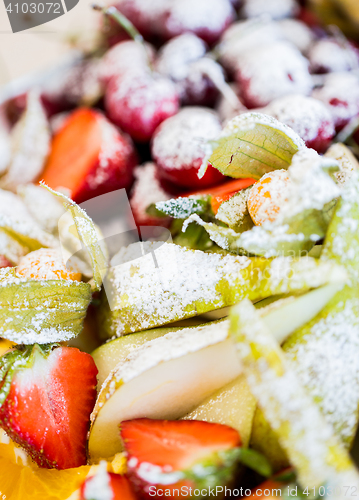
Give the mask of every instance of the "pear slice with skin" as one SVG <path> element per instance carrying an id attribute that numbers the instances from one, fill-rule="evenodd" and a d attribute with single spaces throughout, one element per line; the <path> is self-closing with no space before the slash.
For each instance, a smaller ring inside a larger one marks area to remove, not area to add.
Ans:
<path id="1" fill-rule="evenodd" d="M 309 257 L 296 258 L 288 257 L 279 257 L 272 259 L 249 257 L 234 255 L 209 254 L 198 250 L 190 250 L 173 244 L 165 243 L 147 242 L 138 247 L 130 246 L 124 249 L 113 259 L 112 266 L 105 281 L 105 288 L 108 301 L 104 295 L 100 315 L 102 338 L 109 338 L 160 326 L 235 304 L 244 298 L 256 301 L 273 295 L 301 293 L 329 282 L 335 266 L 330 262 L 325 263 Z M 141 248 L 144 252 L 143 256 L 134 260 L 134 252 L 138 253 Z"/>
<path id="2" fill-rule="evenodd" d="M 348 485 L 359 488 L 359 475 L 348 453 L 331 426 L 322 414 L 318 406 L 304 388 L 298 376 L 269 329 L 261 319 L 259 314 L 249 300 L 244 300 L 234 307 L 231 312 L 230 334 L 235 344 L 236 351 L 249 385 L 271 426 L 275 431 L 292 464 L 296 469 L 299 484 L 304 488 L 311 489 L 324 484 L 330 488 L 339 487 L 339 493 L 334 494 L 337 499 L 346 497 L 342 486 Z"/>
<path id="3" fill-rule="evenodd" d="M 229 320 L 224 320 L 169 333 L 146 343 L 134 350 L 117 364 L 103 384 L 91 418 L 92 422 L 89 438 L 89 453 L 92 460 L 109 457 L 120 451 L 122 446 L 119 436 L 118 427 L 122 420 L 144 417 L 167 419 L 177 419 L 190 412 L 216 392 L 241 374 L 241 368 L 234 353 L 232 340 L 228 338 Z M 280 336 L 289 335 L 298 325 L 303 301 L 309 304 L 317 302 L 317 307 L 311 306 L 311 314 L 315 315 L 330 297 L 326 286 L 320 288 L 314 300 L 312 294 L 318 290 L 308 292 L 309 299 L 304 296 L 298 297 L 293 301 L 282 303 L 282 314 L 284 319 L 289 314 L 294 319 L 292 329 L 289 321 L 284 321 L 287 329 L 281 328 Z M 263 307 L 261 311 L 264 323 L 275 324 L 278 320 L 278 308 L 265 311 Z M 332 279 L 337 278 L 342 284 L 346 276 L 338 266 L 335 274 L 333 267 Z M 309 315 L 301 315 L 305 322 Z"/>
<path id="4" fill-rule="evenodd" d="M 92 356 L 98 369 L 98 373 L 97 377 L 98 381 L 98 390 L 100 389 L 105 380 L 118 363 L 124 359 L 136 349 L 147 342 L 155 339 L 173 331 L 180 330 L 180 327 L 174 328 L 166 327 L 164 328 L 159 328 L 136 333 L 118 338 L 103 344 L 92 352 Z"/>
<path id="5" fill-rule="evenodd" d="M 95 461 L 102 458 L 110 457 L 123 449 L 119 434 L 119 424 L 124 420 L 143 417 L 167 419 L 176 419 L 186 414 L 212 393 L 236 378 L 242 371 L 233 347 L 232 340 L 228 339 L 228 322 L 224 321 L 193 329 L 186 329 L 168 334 L 144 344 L 117 365 L 103 385 L 91 417 L 92 423 L 89 436 L 88 449 L 91 460 Z"/>
<path id="6" fill-rule="evenodd" d="M 249 443 L 256 406 L 256 401 L 251 392 L 244 376 L 240 375 L 236 379 L 214 393 L 189 413 L 183 417 L 183 419 L 198 420 L 223 424 L 234 428 L 239 432 L 243 446 L 247 447 Z"/>

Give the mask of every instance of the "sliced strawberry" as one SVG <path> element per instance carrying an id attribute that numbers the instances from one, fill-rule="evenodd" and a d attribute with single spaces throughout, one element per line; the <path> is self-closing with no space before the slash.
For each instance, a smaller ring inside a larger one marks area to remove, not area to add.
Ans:
<path id="1" fill-rule="evenodd" d="M 129 481 L 126 477 L 118 474 L 110 473 L 102 469 L 100 469 L 94 476 L 87 478 L 81 487 L 80 494 L 80 500 L 92 500 L 100 498 L 99 493 L 102 498 L 108 500 L 137 500 Z"/>
<path id="2" fill-rule="evenodd" d="M 237 431 L 229 426 L 199 421 L 184 420 L 179 421 L 154 420 L 144 418 L 121 422 L 121 435 L 128 458 L 128 476 L 141 496 L 152 496 L 154 486 L 159 488 L 163 485 L 176 489 L 182 486 L 201 487 L 205 488 L 210 485 L 214 475 L 218 484 L 224 484 L 231 478 L 238 457 L 237 452 L 238 448 L 241 444 L 241 440 Z M 204 472 L 208 466 L 208 475 Z M 196 474 L 200 469 L 200 475 Z"/>
<path id="3" fill-rule="evenodd" d="M 54 189 L 61 187 L 67 188 L 76 202 L 81 202 L 96 196 L 118 189 L 127 188 L 131 185 L 133 176 L 133 169 L 137 163 L 137 157 L 132 142 L 116 128 L 100 113 L 92 109 L 80 108 L 69 115 L 61 129 L 54 136 L 50 155 L 41 178 L 47 184 Z"/>
<path id="4" fill-rule="evenodd" d="M 183 196 L 196 195 L 203 195 L 208 194 L 211 198 L 210 197 L 211 208 L 216 215 L 221 204 L 231 198 L 235 194 L 239 191 L 248 187 L 254 184 L 257 180 L 250 178 L 245 178 L 243 179 L 236 179 L 214 187 L 205 189 L 191 193 L 188 193 Z"/>
<path id="5" fill-rule="evenodd" d="M 75 348 L 52 345 L 40 346 L 36 344 L 25 349 L 19 348 L 2 357 L 0 364 L 0 375 L 2 379 L 2 385 L 0 393 L 0 425 L 15 442 L 23 446 L 36 463 L 41 467 L 62 469 L 77 467 L 86 464 L 86 439 L 90 421 L 90 415 L 96 399 L 96 382 L 97 369 L 91 356 Z"/>

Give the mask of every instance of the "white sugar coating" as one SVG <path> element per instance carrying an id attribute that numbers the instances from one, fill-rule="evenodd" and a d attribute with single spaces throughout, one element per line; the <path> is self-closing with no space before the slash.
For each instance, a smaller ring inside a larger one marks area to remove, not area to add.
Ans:
<path id="1" fill-rule="evenodd" d="M 233 9 L 229 0 L 196 0 L 194 3 L 193 0 L 172 0 L 166 21 L 166 32 L 173 34 L 179 34 L 186 31 L 200 32 L 202 30 L 214 32 L 217 38 L 224 30 L 229 23 L 233 18 Z"/>
<path id="2" fill-rule="evenodd" d="M 70 67 L 64 70 L 60 77 L 58 74 L 49 80 L 45 82 L 43 91 L 46 98 L 52 102 L 58 103 L 62 104 L 64 102 L 76 105 L 80 104 L 85 105 L 91 105 L 101 97 L 102 91 L 102 86 L 100 80 L 100 70 L 101 60 L 95 57 L 79 60 Z"/>
<path id="3" fill-rule="evenodd" d="M 222 95 L 221 95 L 216 106 L 216 110 L 223 124 L 226 125 L 228 121 L 232 119 L 236 116 L 248 111 L 238 97 L 238 103 L 236 106 Z M 229 85 L 233 91 L 237 95 L 238 93 L 238 86 L 234 83 L 230 83 Z"/>
<path id="4" fill-rule="evenodd" d="M 221 137 L 225 137 L 233 135 L 239 130 L 248 130 L 255 128 L 256 124 L 261 124 L 278 130 L 286 134 L 297 147 L 299 151 L 306 148 L 304 142 L 296 132 L 287 125 L 279 121 L 275 118 L 266 114 L 257 112 L 248 112 L 235 117 L 227 123 L 221 134 Z"/>
<path id="5" fill-rule="evenodd" d="M 0 187 L 14 191 L 19 184 L 25 184 L 29 182 L 34 182 L 41 173 L 45 165 L 46 159 L 50 151 L 50 133 L 48 121 L 37 90 L 33 90 L 28 93 L 26 109 L 12 130 L 11 135 L 11 159 L 8 170 L 0 180 Z"/>
<path id="6" fill-rule="evenodd" d="M 127 382 L 160 363 L 181 357 L 192 352 L 196 352 L 208 346 L 216 344 L 225 340 L 228 336 L 229 324 L 229 320 L 218 322 L 194 328 L 186 328 L 179 331 L 169 333 L 159 338 L 147 342 L 128 355 L 126 359 L 120 362 L 109 376 L 107 382 L 113 378 L 112 374 L 117 381 Z"/>
<path id="7" fill-rule="evenodd" d="M 146 213 L 146 209 L 152 204 L 170 199 L 170 195 L 161 187 L 156 174 L 157 170 L 155 163 L 147 163 L 142 166 L 136 167 L 134 171 L 135 180 L 131 195 L 130 202 L 131 206 L 135 212 L 137 218 L 143 218 L 144 220 L 149 217 Z"/>
<path id="8" fill-rule="evenodd" d="M 154 48 L 148 43 L 145 44 L 145 48 L 139 43 L 132 40 L 123 41 L 115 45 L 107 51 L 101 60 L 100 65 L 100 77 L 105 83 L 109 81 L 110 78 L 123 75 L 129 71 L 150 71 L 148 64 L 148 60 L 153 61 L 155 56 Z"/>
<path id="9" fill-rule="evenodd" d="M 314 89 L 312 96 L 324 102 L 329 108 L 334 118 L 336 127 L 342 126 L 353 117 L 359 113 L 359 78 L 353 73 L 346 72 L 344 73 L 331 73 L 326 76 L 323 87 Z"/>
<path id="10" fill-rule="evenodd" d="M 273 19 L 280 19 L 289 17 L 293 17 L 297 14 L 299 10 L 299 6 L 296 0 L 245 0 L 241 12 L 245 17 L 250 18 L 257 17 L 265 14 L 269 15 Z"/>
<path id="11" fill-rule="evenodd" d="M 277 255 L 276 244 L 283 242 L 299 242 L 305 240 L 305 236 L 302 232 L 291 233 L 291 221 L 300 216 L 306 211 L 323 210 L 326 204 L 339 197 L 341 192 L 330 176 L 323 170 L 323 166 L 331 167 L 337 165 L 337 161 L 322 157 L 312 149 L 303 149 L 293 156 L 292 163 L 288 170 L 290 181 L 288 189 L 287 198 L 274 222 L 267 222 L 241 234 L 241 244 L 246 248 L 266 248 L 270 249 L 265 253 L 266 258 Z M 314 242 L 319 239 L 318 235 L 312 233 L 311 238 Z"/>
<path id="12" fill-rule="evenodd" d="M 101 461 L 95 474 L 91 477 L 86 480 L 84 490 L 83 492 L 84 500 L 114 500 L 114 493 L 111 487 L 110 477 L 107 471 L 107 461 Z"/>
<path id="13" fill-rule="evenodd" d="M 42 248 L 32 252 L 21 258 L 15 272 L 21 275 L 32 279 L 34 274 L 37 279 L 45 279 L 54 280 L 63 278 L 66 279 L 71 279 L 71 275 L 66 278 L 63 276 L 59 276 L 58 272 L 61 271 L 61 274 L 66 275 L 71 272 L 79 272 L 79 269 L 73 266 L 68 270 L 66 266 L 62 254 L 61 249 L 52 249 Z"/>
<path id="14" fill-rule="evenodd" d="M 58 247 L 58 242 L 54 237 L 43 230 L 35 219 L 32 217 L 25 204 L 18 196 L 8 191 L 0 189 L 0 228 L 8 229 L 12 232 L 17 233 L 21 236 L 27 238 L 37 241 L 43 246 L 54 247 Z"/>
<path id="15" fill-rule="evenodd" d="M 289 94 L 300 94 L 307 95 L 311 92 L 313 85 L 312 78 L 308 70 L 308 62 L 296 47 L 287 42 L 276 42 L 255 48 L 242 55 L 236 78 L 240 86 L 241 94 L 244 99 L 245 104 L 252 107 L 265 106 L 274 99 Z"/>
<path id="16" fill-rule="evenodd" d="M 100 126 L 101 134 L 101 149 L 99 153 L 98 163 L 98 167 L 87 175 L 86 181 L 90 188 L 91 189 L 95 189 L 107 182 L 110 177 L 113 176 L 113 166 L 117 164 L 122 166 L 126 164 L 134 153 L 134 149 L 131 141 L 128 136 L 124 136 L 117 128 L 104 117 L 100 116 L 98 122 Z"/>
<path id="17" fill-rule="evenodd" d="M 253 185 L 249 192 L 247 201 L 249 213 L 256 225 L 260 225 L 269 220 L 274 220 L 278 215 L 282 206 L 288 201 L 288 193 L 290 182 L 288 171 L 283 169 L 279 169 L 268 173 L 262 176 L 259 182 Z"/>
<path id="18" fill-rule="evenodd" d="M 266 45 L 283 39 L 284 37 L 282 32 L 277 24 L 269 19 L 261 17 L 253 20 L 239 21 L 233 24 L 226 30 L 218 47 L 221 61 L 230 72 L 234 72 L 240 67 L 241 57 L 251 50 L 260 46 Z"/>
<path id="19" fill-rule="evenodd" d="M 216 139 L 219 135 L 221 131 L 221 125 L 216 113 L 207 108 L 197 107 L 186 107 L 181 109 L 178 114 L 164 121 L 158 128 L 153 138 L 152 149 L 152 154 L 156 162 L 165 170 L 190 169 L 193 165 L 195 161 L 200 167 L 200 161 L 205 157 L 206 146 L 208 141 Z"/>
<path id="20" fill-rule="evenodd" d="M 296 467 L 299 482 L 303 488 L 308 488 L 329 482 L 344 485 L 343 480 L 350 477 L 351 485 L 359 485 L 358 475 L 350 458 L 332 427 L 326 420 L 313 400 L 304 389 L 300 377 L 295 373 L 291 361 L 287 361 L 270 332 L 259 319 L 253 307 L 243 303 L 238 306 L 240 332 L 233 331 L 233 335 L 237 340 L 237 349 L 240 356 L 243 360 L 244 370 L 251 390 L 258 400 L 259 404 L 263 410 L 266 418 L 277 435 L 282 446 L 286 450 L 292 465 Z M 317 366 L 320 365 L 320 355 L 318 351 Z M 344 498 L 344 494 L 338 494 L 335 498 Z M 332 368 L 327 365 L 326 374 Z M 337 395 L 333 390 L 333 396 Z"/>
<path id="21" fill-rule="evenodd" d="M 220 282 L 224 280 L 231 286 L 235 283 L 239 286 L 242 281 L 245 285 L 245 279 L 241 277 L 241 271 L 249 266 L 251 262 L 249 258 L 240 256 L 212 254 L 207 254 L 201 251 L 189 250 L 174 244 L 146 242 L 142 244 L 134 244 L 121 250 L 111 261 L 112 269 L 107 279 L 109 283 L 104 287 L 112 291 L 114 299 L 114 310 L 119 309 L 119 318 L 115 319 L 116 333 L 120 336 L 124 328 L 121 320 L 122 310 L 134 317 L 137 322 L 141 322 L 142 330 L 152 326 L 151 321 L 160 319 L 165 323 L 173 321 L 178 317 L 182 317 L 187 308 L 195 308 L 197 302 L 203 306 L 210 303 L 212 308 L 221 307 L 223 300 L 221 292 L 218 288 Z M 143 256 L 134 260 L 134 256 L 139 254 L 141 250 Z M 156 260 L 150 252 L 154 253 Z"/>
<path id="22" fill-rule="evenodd" d="M 338 185 L 342 188 L 350 179 L 355 170 L 359 170 L 359 162 L 353 154 L 348 147 L 340 143 L 332 144 L 325 154 L 326 157 L 331 158 L 337 160 L 340 168 L 340 170 L 334 174 L 336 178 Z"/>
<path id="23" fill-rule="evenodd" d="M 207 48 L 205 42 L 194 34 L 192 33 L 186 33 L 172 39 L 164 45 L 160 49 L 156 63 L 156 68 L 160 73 L 169 77 L 176 81 L 182 80 L 188 76 L 188 65 L 204 56 L 206 53 Z"/>
<path id="24" fill-rule="evenodd" d="M 330 112 L 326 106 L 320 101 L 311 97 L 296 94 L 278 98 L 271 102 L 268 106 L 263 109 L 263 112 L 276 118 L 276 119 L 292 128 L 305 142 L 312 141 L 318 137 L 319 133 L 326 138 L 334 136 L 335 132 L 333 119 Z"/>
<path id="25" fill-rule="evenodd" d="M 336 38 L 326 38 L 317 41 L 313 44 L 308 53 L 308 56 L 312 73 L 341 72 L 350 71 L 359 67 L 359 51 L 352 46 L 348 42 L 344 44 L 344 42 L 340 43 Z"/>
<path id="26" fill-rule="evenodd" d="M 335 311 L 318 320 L 295 344 L 285 349 L 287 356 L 293 361 L 293 365 L 303 384 L 318 403 L 327 419 L 334 427 L 336 431 L 344 441 L 350 440 L 356 427 L 358 407 L 359 381 L 358 361 L 359 351 L 359 331 L 358 308 L 355 300 L 348 301 L 341 312 Z"/>
<path id="27" fill-rule="evenodd" d="M 167 108 L 162 105 L 161 109 L 166 111 L 170 114 L 174 114 L 177 109 L 177 92 L 174 83 L 169 79 L 162 77 L 153 78 L 151 74 L 143 74 L 137 73 L 131 73 L 121 78 L 112 80 L 110 85 L 111 95 L 108 99 L 108 104 L 107 108 L 111 109 L 113 101 L 115 107 L 117 102 L 124 103 L 121 107 L 121 115 L 125 120 L 133 119 L 132 114 L 133 110 L 141 110 L 141 116 L 143 121 L 151 120 L 158 110 L 159 105 L 167 101 Z"/>
<path id="28" fill-rule="evenodd" d="M 206 44 L 198 37 L 191 33 L 187 33 L 174 38 L 164 45 L 160 51 L 156 66 L 156 69 L 162 74 L 172 79 L 176 84 L 182 101 L 186 103 L 191 101 L 200 102 L 205 98 L 209 83 L 206 75 L 215 72 L 220 72 L 223 79 L 223 71 L 220 65 L 213 60 L 204 56 L 206 52 Z"/>
<path id="29" fill-rule="evenodd" d="M 305 54 L 309 49 L 311 45 L 315 39 L 315 35 L 313 31 L 303 22 L 296 19 L 283 19 L 277 22 L 280 29 L 283 34 L 285 39 L 295 45 L 301 52 Z"/>
<path id="30" fill-rule="evenodd" d="M 44 188 L 40 186 L 32 184 L 28 184 L 23 186 L 18 186 L 17 193 L 25 204 L 29 212 L 32 216 L 43 229 L 48 232 L 53 233 L 57 231 L 59 218 L 66 212 L 61 202 L 51 193 Z"/>

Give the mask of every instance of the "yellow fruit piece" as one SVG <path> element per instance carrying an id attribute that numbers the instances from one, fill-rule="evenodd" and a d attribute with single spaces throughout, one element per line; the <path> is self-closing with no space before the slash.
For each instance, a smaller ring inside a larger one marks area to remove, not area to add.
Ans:
<path id="1" fill-rule="evenodd" d="M 70 469 L 63 470 L 47 469 L 41 469 L 31 460 L 23 449 L 17 445 L 8 437 L 3 429 L 0 429 L 0 500 L 78 500 L 81 485 L 87 477 L 94 475 L 99 465 L 86 466 Z M 124 473 L 126 468 L 126 460 L 123 454 L 119 453 L 113 458 L 112 462 L 108 462 L 108 472 Z"/>
<path id="2" fill-rule="evenodd" d="M 21 258 L 19 264 L 16 269 L 17 274 L 30 278 L 39 280 L 44 279 L 62 279 L 76 281 L 81 281 L 81 273 L 74 269 L 68 269 L 63 260 L 60 249 L 53 249 L 42 248 L 32 252 Z"/>
<path id="3" fill-rule="evenodd" d="M 3 355 L 15 345 L 14 343 L 9 341 L 9 340 L 4 339 L 0 339 L 0 356 L 2 356 Z"/>
<path id="4" fill-rule="evenodd" d="M 247 201 L 248 210 L 253 222 L 257 225 L 261 225 L 267 221 L 274 221 L 276 218 L 282 206 L 287 200 L 288 189 L 290 181 L 287 170 L 275 170 L 266 174 L 257 182 L 253 185 L 249 193 Z"/>

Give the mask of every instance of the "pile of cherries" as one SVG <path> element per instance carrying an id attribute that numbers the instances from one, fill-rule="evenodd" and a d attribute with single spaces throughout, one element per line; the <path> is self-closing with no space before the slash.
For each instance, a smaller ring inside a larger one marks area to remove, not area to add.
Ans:
<path id="1" fill-rule="evenodd" d="M 338 31 L 323 28 L 315 17 L 298 0 L 280 0 L 273 2 L 258 0 L 142 0 L 119 0 L 113 6 L 133 24 L 145 41 L 135 32 L 135 40 L 110 16 L 103 16 L 101 30 L 109 47 L 101 58 L 92 57 L 66 72 L 56 84 L 49 84 L 42 90 L 42 99 L 54 128 L 54 139 L 63 132 L 74 110 L 95 95 L 92 105 L 125 141 L 127 154 L 118 154 L 118 162 L 110 160 L 108 168 L 117 169 L 122 175 L 107 175 L 113 184 L 86 182 L 86 192 L 81 194 L 82 200 L 112 189 L 127 188 L 132 194 L 135 216 L 143 223 L 147 221 L 143 209 L 146 205 L 142 193 L 148 192 L 149 201 L 160 201 L 153 198 L 198 191 L 225 181 L 225 177 L 211 166 L 200 180 L 197 174 L 205 156 L 207 142 L 216 138 L 227 120 L 248 110 L 257 110 L 271 115 L 293 128 L 311 148 L 324 153 L 337 133 L 359 116 L 359 50 L 355 44 Z M 140 176 L 141 169 L 137 168 L 135 184 L 133 173 L 136 166 L 149 161 L 143 168 L 152 174 Z M 91 175 L 96 178 L 92 164 Z M 16 100 L 9 106 L 16 107 Z"/>

